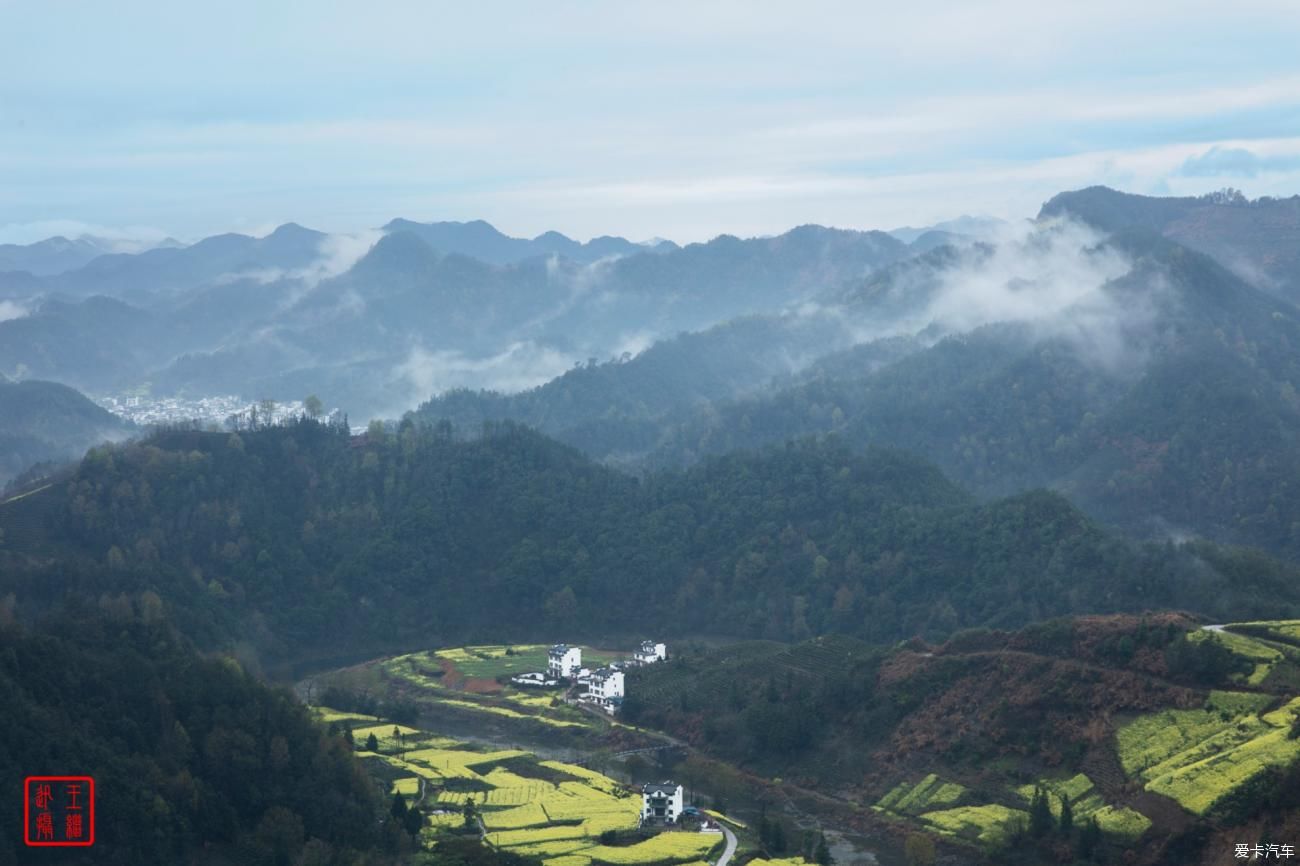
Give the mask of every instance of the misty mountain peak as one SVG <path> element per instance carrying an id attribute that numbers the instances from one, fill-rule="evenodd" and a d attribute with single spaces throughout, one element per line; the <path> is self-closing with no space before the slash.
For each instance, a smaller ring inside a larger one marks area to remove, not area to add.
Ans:
<path id="1" fill-rule="evenodd" d="M 267 240 L 275 239 L 282 240 L 308 238 L 318 238 L 322 233 L 305 227 L 295 222 L 288 222 L 279 226 L 264 239 Z"/>
<path id="2" fill-rule="evenodd" d="M 377 275 L 399 271 L 415 270 L 435 265 L 439 259 L 438 252 L 414 233 L 407 231 L 397 231 L 385 235 L 358 261 L 353 270 L 359 275 Z"/>

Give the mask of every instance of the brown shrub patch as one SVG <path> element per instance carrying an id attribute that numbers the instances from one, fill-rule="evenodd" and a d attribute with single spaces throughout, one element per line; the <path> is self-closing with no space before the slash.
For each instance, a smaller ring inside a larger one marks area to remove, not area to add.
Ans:
<path id="1" fill-rule="evenodd" d="M 471 678 L 463 681 L 461 687 L 463 691 L 479 694 L 495 694 L 502 691 L 503 687 L 493 679 L 483 678 Z"/>

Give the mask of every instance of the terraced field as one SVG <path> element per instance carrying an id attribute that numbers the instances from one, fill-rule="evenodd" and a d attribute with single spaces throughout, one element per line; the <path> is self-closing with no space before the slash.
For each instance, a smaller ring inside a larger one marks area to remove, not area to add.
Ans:
<path id="1" fill-rule="evenodd" d="M 1269 713 L 1258 714 L 1258 698 L 1240 698 L 1228 706 L 1237 706 L 1237 713 L 1227 708 L 1224 697 L 1212 698 L 1204 710 L 1169 710 L 1137 718 L 1118 730 L 1117 741 L 1120 760 L 1126 773 L 1144 782 L 1145 789 L 1171 797 L 1194 814 L 1204 815 L 1216 802 L 1269 767 L 1282 766 L 1300 758 L 1300 740 L 1288 739 L 1289 728 L 1300 709 L 1300 697 Z M 1257 709 L 1248 709 L 1253 701 Z"/>
<path id="2" fill-rule="evenodd" d="M 971 796 L 969 790 L 958 783 L 946 781 L 933 772 L 916 783 L 903 782 L 894 787 L 873 806 L 875 810 L 920 823 L 926 828 L 934 832 L 984 846 L 996 845 L 1004 839 L 1014 821 L 1028 818 L 1027 813 L 997 804 L 957 806 L 958 801 Z"/>
<path id="3" fill-rule="evenodd" d="M 1039 784 L 1051 793 L 1048 802 L 1054 816 L 1060 819 L 1062 798 L 1069 801 L 1075 822 L 1095 817 L 1098 824 L 1104 832 L 1131 840 L 1141 836 L 1151 825 L 1150 819 L 1140 813 L 1126 807 L 1107 804 L 1086 774 L 1078 774 L 1068 779 L 1060 780 L 1040 780 Z M 1026 785 L 1015 790 L 1026 806 L 1031 804 L 1036 785 Z"/>
<path id="4" fill-rule="evenodd" d="M 1007 821 L 1028 817 L 1027 811 L 995 803 L 979 803 L 981 796 L 957 783 L 945 780 L 935 774 L 929 774 L 918 782 L 898 784 L 878 801 L 873 808 L 900 817 L 918 821 L 941 833 L 987 845 L 1000 841 L 1008 827 Z M 1151 821 L 1137 811 L 1106 803 L 1087 775 L 1079 774 L 1068 779 L 1039 781 L 1054 795 L 1049 800 L 1053 813 L 1059 817 L 1062 797 L 1068 799 L 1076 819 L 1095 817 L 1103 830 L 1110 834 L 1131 839 L 1141 836 L 1151 825 Z M 1016 789 L 1012 794 L 1028 808 L 1036 786 L 1031 784 Z"/>
<path id="5" fill-rule="evenodd" d="M 966 788 L 959 784 L 945 781 L 935 774 L 929 774 L 916 784 L 900 783 L 875 804 L 878 809 L 908 816 L 918 816 L 931 809 L 941 809 L 955 805 L 966 792 Z"/>
<path id="6" fill-rule="evenodd" d="M 378 666 L 383 677 L 415 693 L 420 702 L 503 720 L 544 725 L 553 728 L 590 728 L 594 723 L 590 716 L 558 703 L 559 689 L 518 688 L 496 680 L 521 673 L 545 670 L 548 646 L 543 645 L 483 645 L 411 653 L 386 660 Z M 583 647 L 584 663 L 591 667 L 616 659 L 616 654 Z"/>
<path id="7" fill-rule="evenodd" d="M 1202 630 L 1189 633 L 1187 639 L 1194 642 L 1207 641 L 1216 641 L 1225 647 L 1235 655 L 1248 661 L 1254 665 L 1254 670 L 1243 679 L 1247 685 L 1259 685 L 1268 677 L 1274 666 L 1285 658 L 1283 650 L 1262 640 L 1228 631 L 1216 631 Z"/>
<path id="8" fill-rule="evenodd" d="M 557 761 L 542 761 L 522 750 L 482 751 L 407 727 L 397 725 L 401 738 L 393 738 L 393 723 L 357 716 L 353 738 L 384 734 L 378 753 L 359 752 L 368 761 L 378 762 L 379 775 L 411 801 L 422 795 L 427 825 L 422 837 L 426 844 L 435 844 L 438 834 L 463 827 L 465 803 L 472 801 L 484 827 L 486 843 L 511 852 L 540 857 L 547 866 L 704 866 L 701 860 L 724 840 L 720 833 L 667 832 L 627 845 L 602 844 L 601 836 L 608 831 L 631 831 L 639 825 L 640 798 L 609 777 L 582 767 Z M 316 708 L 319 719 L 347 720 L 348 715 L 324 708 Z"/>
<path id="9" fill-rule="evenodd" d="M 1028 813 L 997 804 L 967 806 L 925 813 L 920 819 L 939 833 L 987 846 L 997 845 L 1003 842 L 1017 822 L 1027 821 Z"/>

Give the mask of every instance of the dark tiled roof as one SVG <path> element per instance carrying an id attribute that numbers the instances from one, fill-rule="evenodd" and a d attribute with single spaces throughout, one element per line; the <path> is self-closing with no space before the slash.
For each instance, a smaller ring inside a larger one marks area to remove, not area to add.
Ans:
<path id="1" fill-rule="evenodd" d="M 643 793 L 648 794 L 663 793 L 661 794 L 674 795 L 680 786 L 673 782 L 667 781 L 662 783 L 646 783 L 643 787 Z"/>

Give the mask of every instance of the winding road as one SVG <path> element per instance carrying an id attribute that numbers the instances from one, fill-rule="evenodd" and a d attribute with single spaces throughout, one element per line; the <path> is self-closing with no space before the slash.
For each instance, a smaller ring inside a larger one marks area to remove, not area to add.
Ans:
<path id="1" fill-rule="evenodd" d="M 726 841 L 726 845 L 723 853 L 714 866 L 728 866 L 729 862 L 735 853 L 737 846 L 737 838 L 733 832 L 722 823 L 718 822 L 724 835 Z"/>

